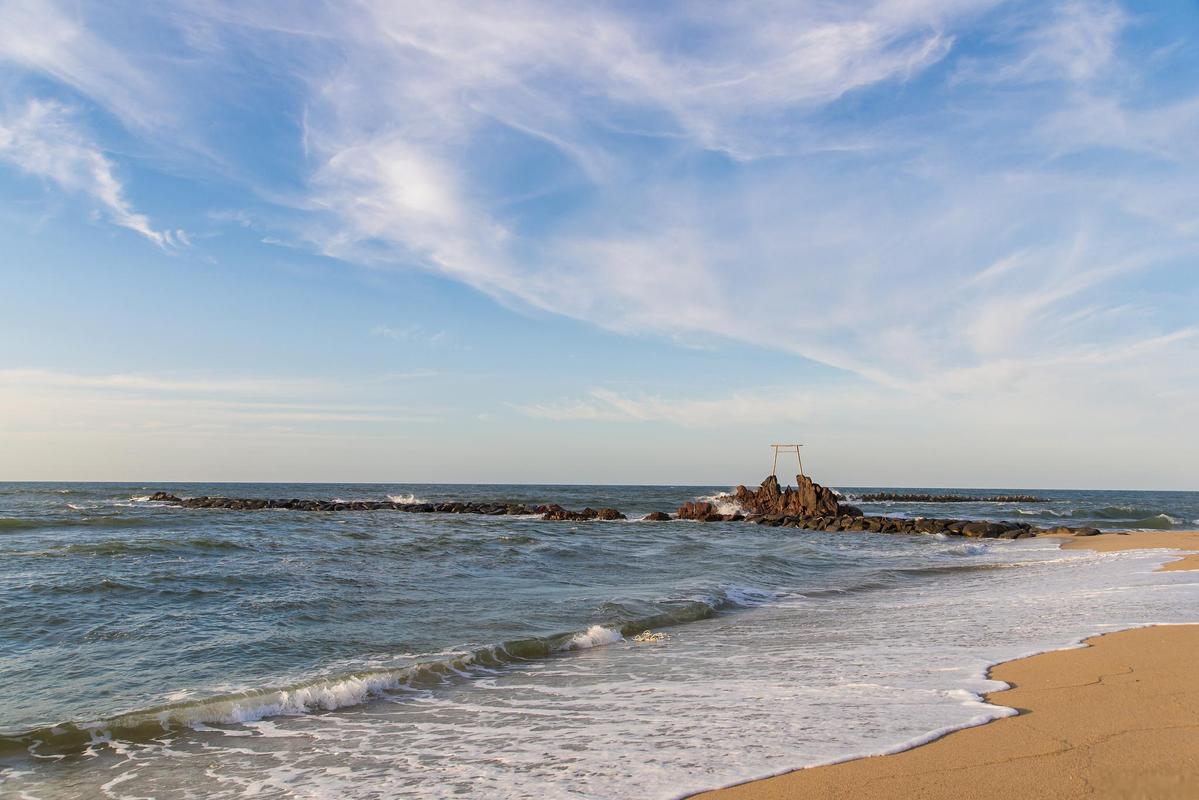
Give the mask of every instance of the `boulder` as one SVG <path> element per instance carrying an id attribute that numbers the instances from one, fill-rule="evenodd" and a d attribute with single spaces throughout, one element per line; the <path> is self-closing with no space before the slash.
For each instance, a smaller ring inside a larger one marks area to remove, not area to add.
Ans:
<path id="1" fill-rule="evenodd" d="M 643 519 L 646 521 L 669 521 L 672 519 L 669 514 L 659 511 L 655 511 L 646 515 Z"/>
<path id="2" fill-rule="evenodd" d="M 689 501 L 680 507 L 676 513 L 677 519 L 685 519 L 707 521 L 709 517 L 714 515 L 719 516 L 716 506 L 713 503 L 705 501 Z"/>
<path id="3" fill-rule="evenodd" d="M 970 522 L 963 525 L 960 532 L 967 537 L 996 538 L 1008 529 L 1007 526 L 997 523 L 980 521 L 978 522 Z"/>
<path id="4" fill-rule="evenodd" d="M 1077 536 L 1090 536 L 1099 535 L 1102 531 L 1093 527 L 1084 527 L 1074 528 L 1066 526 L 1058 526 L 1046 530 L 1040 531 L 1044 534 L 1054 536 L 1064 536 L 1068 535 Z"/>

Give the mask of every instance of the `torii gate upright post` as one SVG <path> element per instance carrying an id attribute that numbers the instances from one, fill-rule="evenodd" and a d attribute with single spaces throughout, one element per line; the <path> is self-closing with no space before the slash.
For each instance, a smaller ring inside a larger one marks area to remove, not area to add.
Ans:
<path id="1" fill-rule="evenodd" d="M 771 444 L 774 451 L 774 459 L 772 471 L 773 476 L 777 477 L 777 462 L 780 451 L 785 452 L 793 452 L 796 454 L 799 467 L 799 475 L 804 475 L 800 450 L 803 444 Z"/>

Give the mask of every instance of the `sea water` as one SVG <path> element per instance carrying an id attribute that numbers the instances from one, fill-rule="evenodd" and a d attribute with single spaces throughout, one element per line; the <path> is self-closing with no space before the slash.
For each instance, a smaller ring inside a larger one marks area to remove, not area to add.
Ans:
<path id="1" fill-rule="evenodd" d="M 0 794 L 19 797 L 309 797 L 668 798 L 798 767 L 900 748 L 952 729 L 1010 713 L 979 698 L 999 686 L 984 675 L 993 662 L 1075 643 L 1089 634 L 1150 623 L 1199 622 L 1199 582 L 1194 573 L 1154 571 L 1171 556 L 1162 550 L 1104 554 L 1058 548 L 1052 540 L 982 541 L 946 537 L 807 532 L 737 523 L 641 522 L 637 518 L 728 487 L 8 484 L 0 486 Z M 1041 504 L 862 504 L 867 513 L 1018 519 L 1120 528 L 1186 526 L 1199 519 L 1199 494 L 1017 491 L 1049 498 Z M 631 516 L 622 522 L 546 522 L 536 518 L 373 512 L 237 511 L 177 508 L 147 501 L 160 488 L 185 496 L 557 502 L 569 508 L 616 506 Z M 666 635 L 636 642 L 644 629 Z"/>

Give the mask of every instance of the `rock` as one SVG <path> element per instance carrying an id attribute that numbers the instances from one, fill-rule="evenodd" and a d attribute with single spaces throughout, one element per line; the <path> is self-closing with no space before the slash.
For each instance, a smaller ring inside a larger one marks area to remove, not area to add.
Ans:
<path id="1" fill-rule="evenodd" d="M 149 498 L 149 501 L 178 503 L 182 502 L 180 498 L 174 495 L 161 491 L 153 493 Z"/>
<path id="2" fill-rule="evenodd" d="M 757 490 L 751 490 L 741 484 L 735 489 L 732 498 L 746 514 L 753 516 L 782 514 L 803 517 L 837 516 L 842 515 L 861 516 L 861 511 L 855 507 L 840 504 L 837 495 L 831 490 L 816 483 L 804 475 L 796 475 L 796 487 L 783 489 L 775 476 L 771 475 L 762 482 Z"/>
<path id="3" fill-rule="evenodd" d="M 1007 526 L 991 522 L 969 522 L 962 526 L 961 533 L 966 536 L 970 537 L 995 538 L 1007 530 Z"/>
<path id="4" fill-rule="evenodd" d="M 835 493 L 828 489 L 815 483 L 809 477 L 802 475 L 796 476 L 799 512 L 807 516 L 826 515 L 837 515 L 839 507 L 839 502 Z"/>
<path id="5" fill-rule="evenodd" d="M 579 511 L 567 510 L 555 504 L 540 507 L 531 511 L 539 511 L 543 509 L 542 519 L 553 521 L 587 521 L 599 519 L 606 520 L 615 520 L 626 519 L 626 516 L 617 510 L 609 508 L 598 510 L 587 507 Z"/>
<path id="6" fill-rule="evenodd" d="M 705 501 L 690 501 L 681 506 L 676 513 L 677 519 L 686 519 L 706 521 L 711 515 L 718 515 L 717 507 L 712 503 Z"/>
<path id="7" fill-rule="evenodd" d="M 1073 528 L 1065 526 L 1058 526 L 1053 528 L 1041 531 L 1044 535 L 1057 536 L 1071 535 L 1074 536 L 1091 536 L 1098 535 L 1102 533 L 1099 529 L 1092 527 L 1085 527 Z"/>
<path id="8" fill-rule="evenodd" d="M 646 515 L 643 519 L 646 521 L 669 521 L 672 519 L 670 515 L 659 511 L 655 511 Z"/>

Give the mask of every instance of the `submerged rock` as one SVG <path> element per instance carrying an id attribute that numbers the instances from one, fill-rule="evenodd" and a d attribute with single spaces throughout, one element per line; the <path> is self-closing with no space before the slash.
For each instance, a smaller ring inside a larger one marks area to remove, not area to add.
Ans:
<path id="1" fill-rule="evenodd" d="M 1103 533 L 1099 529 L 1092 527 L 1078 527 L 1058 526 L 1044 531 L 1048 535 L 1094 536 Z"/>

